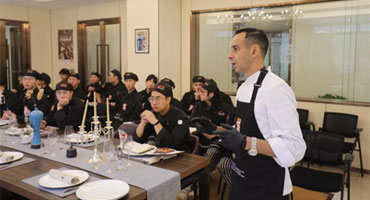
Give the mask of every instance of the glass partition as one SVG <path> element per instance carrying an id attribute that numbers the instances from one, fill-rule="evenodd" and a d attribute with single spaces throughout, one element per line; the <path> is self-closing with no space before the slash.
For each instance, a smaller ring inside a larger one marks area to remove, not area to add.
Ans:
<path id="1" fill-rule="evenodd" d="M 286 6 L 253 8 L 243 10 L 219 12 L 207 12 L 196 14 L 196 37 L 198 52 L 195 63 L 196 73 L 216 80 L 221 90 L 235 94 L 238 81 L 245 79 L 243 76 L 233 71 L 232 67 L 227 58 L 230 47 L 231 40 L 236 29 L 247 27 L 252 27 L 264 30 L 269 37 L 270 45 L 265 61 L 265 66 L 271 66 L 272 71 L 290 84 L 297 97 L 306 98 L 313 98 L 336 99 L 341 101 L 370 102 L 370 2 L 365 0 L 356 0 L 352 1 L 333 1 Z"/>

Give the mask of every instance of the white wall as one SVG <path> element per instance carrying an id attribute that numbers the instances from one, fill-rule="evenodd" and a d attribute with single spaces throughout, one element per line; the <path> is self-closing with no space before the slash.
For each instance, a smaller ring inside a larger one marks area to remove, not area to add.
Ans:
<path id="1" fill-rule="evenodd" d="M 152 73 L 157 75 L 159 71 L 158 64 L 159 66 L 158 33 L 158 0 L 127 0 L 127 59 L 128 70 L 137 74 L 139 78 L 139 82 L 137 84 L 137 88 L 141 89 L 145 88 L 145 80 L 147 75 Z M 135 54 L 135 30 L 140 28 L 150 28 L 150 34 L 149 38 L 150 42 L 149 46 L 150 50 L 150 54 Z"/>
<path id="2" fill-rule="evenodd" d="M 182 97 L 181 90 L 181 0 L 159 0 L 159 60 L 159 77 L 160 79 L 168 77 L 174 81 L 176 87 L 173 92 L 175 97 L 179 99 Z"/>

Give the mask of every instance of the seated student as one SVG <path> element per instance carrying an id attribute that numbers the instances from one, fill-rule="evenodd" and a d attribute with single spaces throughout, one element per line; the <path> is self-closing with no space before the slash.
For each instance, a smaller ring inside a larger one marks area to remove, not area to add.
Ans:
<path id="1" fill-rule="evenodd" d="M 90 84 L 87 86 L 86 91 L 86 99 L 88 99 L 90 103 L 91 102 L 95 101 L 94 100 L 93 94 L 95 91 L 96 95 L 96 99 L 97 103 L 102 103 L 103 99 L 102 98 L 102 89 L 103 91 L 101 84 L 100 85 L 101 76 L 100 74 L 96 72 L 92 72 L 90 75 Z"/>
<path id="2" fill-rule="evenodd" d="M 49 104 L 43 89 L 38 90 L 37 86 L 37 82 L 40 78 L 40 74 L 36 71 L 31 70 L 25 73 L 23 79 L 22 78 L 23 82 L 24 89 L 17 101 L 17 106 L 14 113 L 10 112 L 4 114 L 3 118 L 6 119 L 17 117 L 17 119 L 19 123 L 23 123 L 23 122 L 25 115 L 27 115 L 36 108 L 44 113 L 47 113 L 49 109 Z"/>
<path id="3" fill-rule="evenodd" d="M 220 96 L 219 89 L 213 82 L 209 80 L 205 80 L 200 90 L 200 99 L 201 101 L 196 104 L 194 108 L 194 112 L 191 115 L 191 119 L 204 117 L 206 120 L 210 120 L 211 123 L 219 127 L 221 123 L 226 123 L 232 125 L 234 122 L 234 108 L 221 100 Z M 212 129 L 207 131 L 199 133 L 200 143 L 201 147 L 205 150 L 215 143 L 214 142 L 218 140 L 216 136 L 211 134 Z"/>
<path id="4" fill-rule="evenodd" d="M 11 89 L 11 92 L 15 93 L 17 96 L 17 97 L 21 97 L 20 96 L 24 89 L 23 82 L 23 73 L 20 73 L 18 76 L 18 85 L 17 89 Z"/>
<path id="5" fill-rule="evenodd" d="M 220 90 L 220 97 L 223 101 L 231 106 L 234 106 L 234 104 L 233 104 L 230 96 Z M 217 87 L 217 83 L 212 79 L 208 79 L 207 77 L 207 80 L 209 80 L 213 82 Z"/>
<path id="6" fill-rule="evenodd" d="M 202 76 L 194 76 L 192 80 L 192 90 L 184 94 L 184 95 L 181 101 L 184 112 L 189 115 L 193 112 L 195 104 L 200 100 L 200 99 L 199 91 L 202 86 L 204 79 L 204 77 Z"/>
<path id="7" fill-rule="evenodd" d="M 39 86 L 37 87 L 44 89 L 44 92 L 48 100 L 48 102 L 50 106 L 54 104 L 55 98 L 55 92 L 51 89 L 49 85 L 50 83 L 50 77 L 49 75 L 45 73 L 41 73 L 40 75 L 40 79 L 38 83 Z"/>
<path id="8" fill-rule="evenodd" d="M 157 147 L 164 147 L 173 148 L 177 150 L 183 150 L 187 152 L 191 152 L 192 140 L 189 131 L 190 120 L 189 120 L 184 112 L 178 108 L 170 104 L 172 97 L 172 89 L 166 82 L 161 82 L 156 85 L 151 94 L 150 100 L 153 111 L 145 110 L 141 115 L 141 121 L 136 130 L 136 134 L 133 135 L 135 141 L 142 142 L 147 142 L 152 139 L 155 143 Z"/>
<path id="9" fill-rule="evenodd" d="M 78 99 L 82 102 L 85 102 L 85 95 L 83 90 L 81 89 L 80 84 L 80 75 L 77 73 L 72 73 L 74 74 L 70 74 L 67 80 L 68 83 L 72 85 L 73 89 L 73 97 Z"/>
<path id="10" fill-rule="evenodd" d="M 136 83 L 138 80 L 138 78 L 136 74 L 130 72 L 126 72 L 124 75 L 124 83 L 127 89 L 128 93 L 127 95 L 120 99 L 119 104 L 121 108 L 119 112 L 115 115 L 113 122 L 113 126 L 116 130 L 123 122 L 132 121 L 139 121 L 140 119 L 141 108 L 140 103 L 140 96 L 135 87 Z"/>
<path id="11" fill-rule="evenodd" d="M 148 99 L 150 96 L 152 90 L 157 83 L 158 79 L 154 74 L 150 74 L 146 79 L 146 88 L 140 92 L 139 92 L 141 96 L 140 102 L 141 108 L 143 111 L 146 110 L 150 110 L 152 109 L 150 103 Z"/>
<path id="12" fill-rule="evenodd" d="M 0 81 L 0 94 L 4 96 L 3 98 L 5 98 L 5 104 L 1 104 L 1 102 L 0 101 L 0 105 L 1 113 L 2 113 L 7 110 L 9 110 L 14 113 L 17 106 L 17 102 L 18 98 L 16 94 L 6 89 L 6 84 L 2 81 Z M 3 101 L 2 103 L 4 103 Z M 1 98 L 0 100 L 1 101 Z"/>
<path id="13" fill-rule="evenodd" d="M 103 85 L 103 99 L 109 98 L 109 103 L 111 119 L 119 112 L 121 108 L 120 109 L 119 103 L 120 99 L 127 95 L 127 90 L 126 86 L 122 83 L 122 78 L 121 74 L 118 70 L 114 69 L 115 70 L 110 71 L 108 78 L 108 83 L 107 83 Z M 105 105 L 103 109 L 107 109 Z"/>
<path id="14" fill-rule="evenodd" d="M 58 83 L 56 87 L 56 92 L 55 90 L 57 101 L 53 105 L 49 113 L 45 118 L 42 124 L 41 128 L 45 128 L 46 125 L 60 127 L 58 128 L 64 129 L 68 125 L 73 125 L 75 129 L 78 129 L 78 126 L 81 125 L 83 115 L 84 111 L 84 104 L 78 99 L 73 97 L 73 89 L 72 85 L 67 82 L 63 81 Z"/>
<path id="15" fill-rule="evenodd" d="M 173 97 L 172 96 L 171 105 L 178 107 L 177 108 L 183 109 L 182 105 L 180 101 Z M 169 85 L 170 85 L 172 90 L 176 89 L 175 88 L 175 84 L 172 80 L 168 78 L 163 78 L 165 79 L 160 80 L 165 82 Z"/>
<path id="16" fill-rule="evenodd" d="M 63 81 L 67 81 L 70 74 L 70 71 L 68 69 L 64 68 L 60 70 L 59 73 L 61 81 L 59 82 Z"/>

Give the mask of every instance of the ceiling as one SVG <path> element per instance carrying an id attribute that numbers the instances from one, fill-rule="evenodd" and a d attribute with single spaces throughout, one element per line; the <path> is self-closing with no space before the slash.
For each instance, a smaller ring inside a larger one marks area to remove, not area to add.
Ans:
<path id="1" fill-rule="evenodd" d="M 34 7 L 47 9 L 51 9 L 67 7 L 91 4 L 102 2 L 113 1 L 120 1 L 118 0 L 51 0 L 4 0 L 0 0 L 0 7 L 1 5 L 2 4 L 15 5 L 27 7 Z M 42 2 L 42 1 L 46 1 L 47 2 Z"/>

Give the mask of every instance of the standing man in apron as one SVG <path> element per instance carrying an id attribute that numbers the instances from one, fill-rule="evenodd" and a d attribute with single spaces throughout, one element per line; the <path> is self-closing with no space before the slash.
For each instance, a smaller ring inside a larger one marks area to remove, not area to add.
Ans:
<path id="1" fill-rule="evenodd" d="M 296 109 L 296 100 L 293 92 L 289 86 L 279 77 L 264 67 L 264 58 L 268 49 L 269 41 L 264 31 L 252 28 L 238 29 L 232 41 L 231 50 L 228 57 L 236 71 L 245 75 L 246 81 L 242 84 L 238 90 L 236 98 L 237 102 L 235 128 L 230 126 L 224 125 L 225 130 L 214 131 L 214 134 L 221 135 L 224 147 L 233 151 L 233 158 L 232 169 L 233 169 L 231 190 L 230 195 L 230 200 L 275 200 L 288 199 L 288 195 L 292 190 L 292 185 L 289 174 L 288 167 L 292 166 L 302 158 L 306 149 L 305 143 L 303 139 L 299 124 L 298 115 Z"/>

